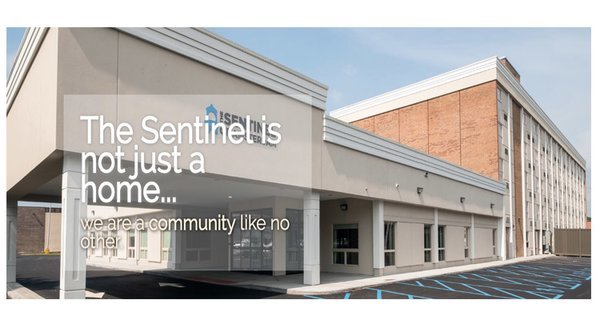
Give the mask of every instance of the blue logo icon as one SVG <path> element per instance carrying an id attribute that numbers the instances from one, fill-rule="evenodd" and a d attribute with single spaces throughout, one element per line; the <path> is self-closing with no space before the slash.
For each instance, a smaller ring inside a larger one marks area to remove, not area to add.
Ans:
<path id="1" fill-rule="evenodd" d="M 205 125 L 210 131 L 218 121 L 218 112 L 216 108 L 215 108 L 213 104 L 211 104 L 205 108 Z"/>

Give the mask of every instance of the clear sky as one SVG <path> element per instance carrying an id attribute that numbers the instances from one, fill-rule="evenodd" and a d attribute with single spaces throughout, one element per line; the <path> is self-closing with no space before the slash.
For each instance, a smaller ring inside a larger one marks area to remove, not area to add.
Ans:
<path id="1" fill-rule="evenodd" d="M 490 56 L 506 56 L 521 75 L 521 81 L 526 89 L 587 161 L 588 213 L 590 208 L 591 118 L 591 31 L 586 28 L 485 28 L 392 28 L 388 29 L 258 28 L 215 28 L 211 30 L 262 55 L 326 84 L 329 88 L 327 107 L 328 111 L 422 80 Z M 7 74 L 18 49 L 23 29 L 7 29 Z"/>

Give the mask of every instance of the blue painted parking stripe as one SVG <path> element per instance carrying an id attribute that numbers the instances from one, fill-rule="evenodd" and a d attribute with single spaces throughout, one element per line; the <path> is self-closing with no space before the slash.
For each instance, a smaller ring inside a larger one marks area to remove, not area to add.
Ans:
<path id="1" fill-rule="evenodd" d="M 390 290 L 386 290 L 374 288 L 366 288 L 364 289 L 376 291 L 383 292 L 396 295 L 405 296 L 409 299 L 419 298 L 420 299 L 430 299 L 429 297 L 419 296 L 411 294 L 404 293 Z"/>
<path id="2" fill-rule="evenodd" d="M 495 273 L 508 273 L 514 275 L 521 276 L 522 274 L 512 271 L 504 269 L 497 269 Z M 486 269 L 480 271 L 486 271 L 491 272 L 491 270 L 484 270 Z"/>
<path id="3" fill-rule="evenodd" d="M 506 279 L 508 278 L 498 276 L 498 278 L 517 285 L 523 285 L 522 283 L 514 280 Z"/>
<path id="4" fill-rule="evenodd" d="M 447 291 L 449 290 L 443 288 L 430 286 L 418 286 L 418 285 L 406 282 L 401 282 L 397 284 L 412 286 L 422 288 L 427 288 L 439 290 L 443 291 Z M 486 296 L 481 294 L 470 292 L 458 290 L 454 290 L 453 292 L 473 295 L 480 296 Z M 508 298 L 504 296 L 490 295 L 488 296 L 491 297 L 502 299 L 506 299 Z"/>
<path id="5" fill-rule="evenodd" d="M 564 293 L 564 291 L 562 290 L 551 288 L 536 288 L 536 290 L 540 291 L 544 291 L 556 293 Z"/>
<path id="6" fill-rule="evenodd" d="M 545 295 L 541 293 L 539 293 L 532 291 L 527 291 L 526 293 L 530 294 L 531 295 L 537 296 L 543 299 L 552 299 L 553 297 L 552 295 L 552 297 Z"/>
<path id="7" fill-rule="evenodd" d="M 380 300 L 382 299 L 382 292 L 381 290 L 377 290 L 377 299 Z"/>
<path id="8" fill-rule="evenodd" d="M 416 284 L 420 286 L 424 286 L 423 285 L 420 281 L 416 281 Z"/>
<path id="9" fill-rule="evenodd" d="M 528 279 L 522 279 L 522 281 L 538 285 L 546 287 L 555 288 L 559 288 L 556 285 L 560 285 L 562 288 L 569 287 L 571 286 L 560 283 L 555 283 L 555 285 L 554 285 L 550 285 L 543 282 L 541 280 L 539 281 Z"/>
<path id="10" fill-rule="evenodd" d="M 520 296 L 513 293 L 508 292 L 501 289 L 500 288 L 492 287 L 493 289 L 498 291 L 509 295 L 515 298 L 520 299 L 524 299 L 524 298 Z"/>
<path id="11" fill-rule="evenodd" d="M 570 288 L 572 290 L 573 290 L 579 287 L 580 286 L 582 285 L 579 283 L 575 285 Z"/>
<path id="12" fill-rule="evenodd" d="M 585 279 L 587 280 L 591 280 L 591 274 L 590 276 Z"/>
<path id="13" fill-rule="evenodd" d="M 324 299 L 324 298 L 316 296 L 310 295 L 305 295 L 303 296 L 307 298 L 318 299 Z"/>
<path id="14" fill-rule="evenodd" d="M 451 291 L 455 291 L 455 289 L 452 289 L 454 288 L 448 286 L 441 281 L 437 280 L 433 280 L 433 281 L 442 286 L 446 288 Z"/>
<path id="15" fill-rule="evenodd" d="M 487 278 L 475 273 L 472 273 L 472 275 L 485 280 L 488 281 L 492 281 L 493 283 L 493 280 L 491 280 L 488 278 Z"/>
<path id="16" fill-rule="evenodd" d="M 512 296 L 520 299 L 524 299 L 525 298 L 518 296 L 517 294 L 506 292 L 508 291 L 512 291 L 530 293 L 531 291 L 530 290 L 511 288 L 506 288 L 493 286 L 479 285 L 471 285 L 473 286 L 486 288 L 490 288 L 508 294 Z M 450 281 L 445 281 L 449 283 L 454 283 L 464 285 L 463 283 Z M 535 295 L 539 296 L 540 295 L 534 294 Z"/>
<path id="17" fill-rule="evenodd" d="M 467 284 L 461 284 L 464 286 L 480 293 L 486 296 L 490 296 L 490 294 L 488 293 L 471 286 Z"/>
<path id="18" fill-rule="evenodd" d="M 347 293 L 345 293 L 344 298 L 345 299 L 350 299 L 351 293 L 349 292 Z"/>

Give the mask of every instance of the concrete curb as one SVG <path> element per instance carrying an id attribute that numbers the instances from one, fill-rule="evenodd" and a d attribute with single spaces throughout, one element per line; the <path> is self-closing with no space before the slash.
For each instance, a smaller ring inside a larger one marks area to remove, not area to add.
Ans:
<path id="1" fill-rule="evenodd" d="M 334 294 L 376 286 L 380 286 L 386 284 L 395 282 L 412 280 L 426 277 L 430 277 L 456 273 L 467 272 L 482 269 L 507 265 L 524 262 L 538 260 L 554 256 L 553 254 L 541 255 L 526 257 L 515 258 L 508 260 L 465 265 L 422 271 L 382 276 L 349 281 L 311 286 L 305 286 L 287 289 L 287 294 L 294 295 L 321 295 Z"/>
<path id="2" fill-rule="evenodd" d="M 7 283 L 7 297 L 10 299 L 46 299 L 41 296 L 27 288 L 16 282 L 14 283 Z"/>

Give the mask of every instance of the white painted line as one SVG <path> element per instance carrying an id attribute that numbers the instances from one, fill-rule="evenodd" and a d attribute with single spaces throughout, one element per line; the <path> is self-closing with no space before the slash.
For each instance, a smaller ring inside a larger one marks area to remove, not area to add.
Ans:
<path id="1" fill-rule="evenodd" d="M 88 298 L 92 298 L 99 299 L 103 298 L 104 294 L 105 294 L 104 292 L 100 292 L 96 293 L 86 290 L 85 293 L 86 294 L 85 297 Z"/>
<path id="2" fill-rule="evenodd" d="M 159 286 L 162 287 L 170 287 L 181 288 L 185 288 L 185 286 L 178 283 L 167 283 L 159 282 Z"/>

